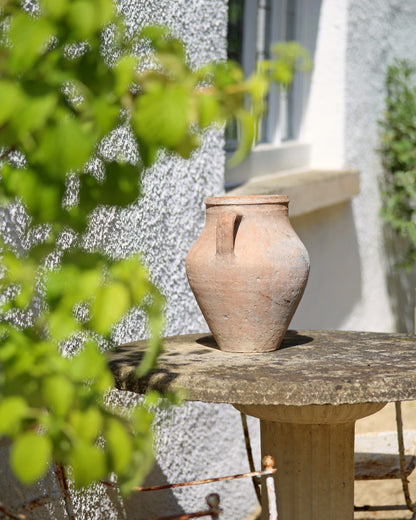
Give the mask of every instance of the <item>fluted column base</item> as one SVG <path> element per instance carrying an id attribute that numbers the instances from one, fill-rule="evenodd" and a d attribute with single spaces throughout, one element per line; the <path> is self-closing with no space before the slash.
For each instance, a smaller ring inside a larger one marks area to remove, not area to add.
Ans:
<path id="1" fill-rule="evenodd" d="M 353 520 L 354 482 L 354 430 L 355 420 L 378 411 L 384 404 L 357 405 L 289 407 L 281 406 L 235 406 L 241 411 L 261 418 L 261 434 L 262 456 L 270 455 L 274 458 L 277 470 L 275 477 L 278 516 L 280 520 Z M 263 493 L 263 520 L 268 519 L 267 493 Z"/>

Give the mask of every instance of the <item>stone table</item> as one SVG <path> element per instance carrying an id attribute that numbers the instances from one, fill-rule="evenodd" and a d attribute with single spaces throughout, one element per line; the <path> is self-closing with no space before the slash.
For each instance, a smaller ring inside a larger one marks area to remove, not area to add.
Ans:
<path id="1" fill-rule="evenodd" d="M 239 411 L 260 418 L 262 455 L 272 454 L 276 462 L 277 498 L 279 520 L 349 520 L 353 519 L 354 463 L 354 425 L 356 420 L 376 412 L 388 402 L 416 399 L 416 335 L 335 331 L 289 331 L 279 349 L 275 352 L 258 354 L 227 353 L 219 350 L 211 335 L 203 334 L 189 335 L 166 338 L 164 352 L 159 359 L 158 368 L 144 378 L 137 378 L 135 370 L 143 356 L 146 346 L 144 341 L 121 346 L 109 355 L 110 365 L 115 377 L 117 388 L 141 393 L 151 389 L 162 391 L 181 389 L 185 392 L 186 399 L 217 403 L 232 403 Z"/>

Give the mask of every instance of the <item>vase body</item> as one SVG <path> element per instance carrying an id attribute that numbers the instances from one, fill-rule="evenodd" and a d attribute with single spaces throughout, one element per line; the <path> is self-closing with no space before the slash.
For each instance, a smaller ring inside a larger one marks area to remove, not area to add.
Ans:
<path id="1" fill-rule="evenodd" d="M 231 352 L 265 352 L 274 350 L 279 347 L 304 292 L 309 272 L 309 257 L 306 249 L 293 229 L 288 218 L 288 197 L 279 195 L 272 196 L 212 197 L 206 199 L 206 221 L 204 229 L 186 257 L 186 271 L 191 288 L 208 325 L 220 349 Z"/>

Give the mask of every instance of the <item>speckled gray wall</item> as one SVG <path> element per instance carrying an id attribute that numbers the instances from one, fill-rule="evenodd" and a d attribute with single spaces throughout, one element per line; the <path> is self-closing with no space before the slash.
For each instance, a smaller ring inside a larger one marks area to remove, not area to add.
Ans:
<path id="1" fill-rule="evenodd" d="M 205 331 L 207 328 L 188 286 L 184 266 L 185 256 L 202 228 L 205 218 L 204 197 L 221 193 L 223 189 L 224 156 L 222 131 L 210 130 L 204 136 L 202 148 L 188 161 L 162 155 L 156 166 L 146 173 L 143 184 L 144 195 L 137 205 L 116 215 L 99 213 L 95 218 L 93 231 L 87 240 L 100 244 L 115 256 L 141 251 L 154 279 L 167 299 L 167 320 L 166 335 Z M 232 407 L 199 403 L 188 403 L 179 408 L 163 412 L 157 418 L 155 428 L 158 434 L 158 455 L 155 467 L 148 479 L 148 483 L 175 482 L 248 471 L 239 414 Z M 123 0 L 120 5 L 132 32 L 149 23 L 165 24 L 184 41 L 191 63 L 196 65 L 226 57 L 227 0 Z M 141 519 L 180 512 L 197 510 L 204 506 L 205 495 L 214 490 L 220 493 L 224 510 L 223 519 L 242 519 L 252 512 L 257 502 L 250 481 L 229 484 L 193 487 L 171 492 L 159 492 L 139 495 L 123 504 L 120 511 L 107 496 L 105 518 Z M 116 332 L 116 341 L 121 342 L 141 338 L 146 334 L 142 316 L 132 311 L 124 320 Z M 111 155 L 120 145 L 128 156 L 133 157 L 135 152 L 128 135 L 123 129 L 114 134 L 103 147 Z M 79 518 L 102 518 L 96 499 L 102 494 L 97 490 L 95 494 L 78 501 Z M 259 445 L 257 425 L 253 419 L 251 423 L 254 444 Z"/>
<path id="2" fill-rule="evenodd" d="M 141 251 L 155 281 L 167 299 L 167 318 L 166 335 L 206 331 L 207 327 L 189 289 L 184 268 L 185 256 L 202 229 L 205 220 L 204 197 L 223 192 L 224 151 L 222 130 L 210 130 L 205 133 L 201 149 L 188 161 L 161 154 L 158 164 L 144 174 L 143 184 L 144 195 L 137 204 L 117 213 L 102 210 L 93 215 L 91 231 L 86 238 L 86 245 L 98 245 L 115 257 Z M 248 471 L 239 413 L 230 406 L 199 403 L 187 403 L 182 406 L 162 412 L 157 416 L 155 427 L 157 434 L 157 457 L 155 466 L 147 481 L 155 483 L 176 482 Z M 250 480 L 143 495 L 122 502 L 112 493 L 99 486 L 83 494 L 74 493 L 74 507 L 77 520 L 143 519 L 187 511 L 199 510 L 205 506 L 205 496 L 213 490 L 220 493 L 224 510 L 223 519 L 243 519 L 255 509 L 256 500 Z M 127 19 L 130 31 L 136 31 L 146 24 L 152 23 L 165 24 L 184 41 L 190 61 L 193 65 L 226 58 L 227 0 L 122 0 L 117 3 Z M 127 315 L 115 332 L 116 342 L 122 342 L 143 338 L 146 334 L 145 323 L 140 313 L 133 311 Z M 137 152 L 127 129 L 117 129 L 101 146 L 108 156 L 121 151 L 127 158 L 134 159 Z M 10 476 L 3 471 L 2 499 L 13 496 L 14 505 L 22 502 L 24 494 Z M 39 508 L 32 518 L 66 518 L 61 504 Z M 258 425 L 253 419 L 250 423 L 255 446 L 259 445 Z M 55 485 L 50 477 L 32 492 L 36 494 Z M 138 398 L 133 394 L 114 397 L 127 403 Z M 5 453 L 6 447 L 0 446 L 0 455 Z"/>

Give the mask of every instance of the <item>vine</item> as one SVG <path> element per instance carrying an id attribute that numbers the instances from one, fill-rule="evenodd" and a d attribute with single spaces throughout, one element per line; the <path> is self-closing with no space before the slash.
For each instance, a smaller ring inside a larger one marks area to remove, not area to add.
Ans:
<path id="1" fill-rule="evenodd" d="M 4 230 L 0 239 L 2 269 L 0 276 L 0 433 L 12 440 L 10 461 L 12 469 L 22 482 L 29 485 L 42 477 L 52 461 L 70 467 L 75 485 L 82 488 L 115 472 L 123 494 L 141 481 L 152 465 L 152 410 L 159 401 L 159 395 L 150 392 L 141 404 L 128 413 L 108 404 L 106 396 L 114 383 L 101 344 L 111 344 L 113 327 L 131 307 L 141 308 L 146 314 L 149 330 L 148 350 L 138 372 L 141 376 L 154 366 L 162 346 L 164 300 L 139 256 L 115 260 L 99 251 L 88 251 L 82 246 L 91 213 L 99 206 L 124 207 L 139 198 L 141 171 L 154 163 L 161 149 L 189 158 L 200 144 L 200 132 L 211 125 L 220 125 L 236 116 L 245 132 L 236 155 L 241 158 L 251 145 L 255 122 L 264 109 L 264 96 L 271 80 L 286 84 L 303 58 L 292 48 L 278 47 L 275 59 L 264 64 L 255 75 L 245 79 L 239 66 L 228 61 L 191 69 L 183 44 L 162 27 L 146 27 L 138 34 L 128 37 L 123 18 L 116 11 L 111 0 L 41 0 L 32 13 L 17 0 L 0 0 L 0 210 L 3 216 L 12 208 L 22 207 L 29 217 L 22 236 L 25 247 L 15 243 Z M 100 152 L 100 141 L 119 125 L 129 126 L 135 138 L 140 157 L 139 164 L 131 164 L 118 157 L 110 160 Z M 117 57 L 110 63 L 103 49 L 103 33 Z M 69 342 L 78 346 L 74 355 L 61 356 Z M 139 46 L 148 48 L 146 59 L 133 52 Z M 91 167 L 92 158 L 100 166 L 98 175 Z M 62 236 L 71 237 L 70 245 L 63 246 Z"/>
<path id="2" fill-rule="evenodd" d="M 403 237 L 406 241 L 406 249 L 401 259 L 399 266 L 410 270 L 416 259 L 416 221 L 415 217 L 416 207 L 416 93 L 415 76 L 416 68 L 409 62 L 405 60 L 396 62 L 388 68 L 386 84 L 387 90 L 386 107 L 383 118 L 380 124 L 383 130 L 381 154 L 385 174 L 382 185 L 382 217 L 398 236 Z"/>

